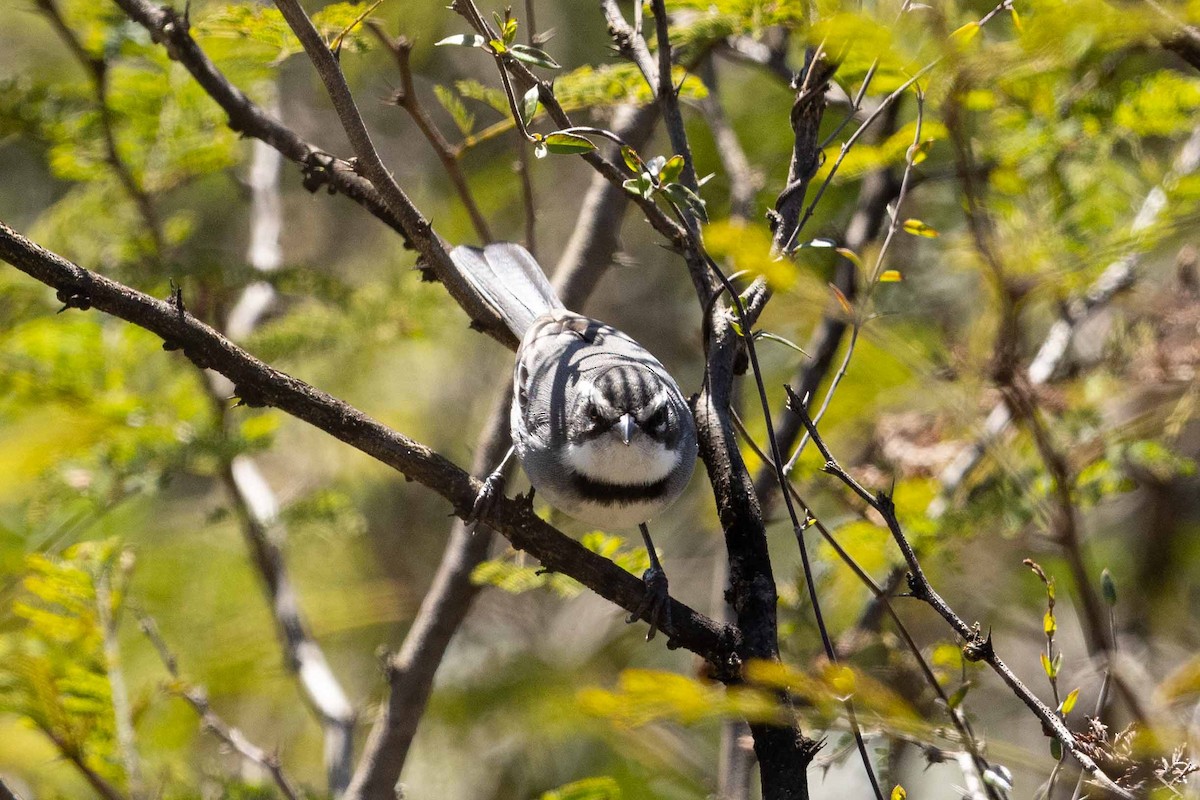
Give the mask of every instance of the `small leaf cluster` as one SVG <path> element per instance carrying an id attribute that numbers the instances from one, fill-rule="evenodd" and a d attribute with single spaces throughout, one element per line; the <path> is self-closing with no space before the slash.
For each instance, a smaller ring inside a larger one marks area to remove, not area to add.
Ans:
<path id="1" fill-rule="evenodd" d="M 708 218 L 705 201 L 694 191 L 679 181 L 685 166 L 683 156 L 677 154 L 670 157 L 656 156 L 646 161 L 629 145 L 621 146 L 621 154 L 625 164 L 635 177 L 624 181 L 623 186 L 630 194 L 649 199 L 661 194 L 678 210 L 685 210 L 703 222 L 708 222 Z"/>

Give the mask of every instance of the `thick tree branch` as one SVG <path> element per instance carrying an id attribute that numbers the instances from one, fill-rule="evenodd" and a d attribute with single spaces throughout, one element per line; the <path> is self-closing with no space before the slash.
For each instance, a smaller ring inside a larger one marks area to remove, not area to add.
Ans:
<path id="1" fill-rule="evenodd" d="M 79 266 L 36 245 L 0 221 L 0 258 L 36 279 L 58 290 L 59 299 L 72 308 L 95 308 L 135 324 L 164 338 L 164 349 L 181 351 L 196 365 L 217 371 L 232 381 L 244 405 L 276 407 L 324 431 L 397 470 L 447 499 L 461 518 L 470 512 L 481 483 L 429 448 L 390 429 L 342 401 L 256 359 L 174 303 L 158 300 Z M 642 581 L 539 519 L 525 502 L 502 499 L 486 522 L 512 542 L 513 546 L 538 558 L 546 568 L 571 576 L 606 599 L 631 612 L 638 608 L 646 590 Z M 736 680 L 738 634 L 675 600 L 671 600 L 673 623 L 662 628 L 672 642 L 710 661 L 724 680 Z"/>

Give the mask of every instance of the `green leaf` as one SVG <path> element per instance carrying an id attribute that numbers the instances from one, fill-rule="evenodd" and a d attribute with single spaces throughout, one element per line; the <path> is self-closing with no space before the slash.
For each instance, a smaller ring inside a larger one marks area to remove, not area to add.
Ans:
<path id="1" fill-rule="evenodd" d="M 434 85 L 433 90 L 439 102 L 450 115 L 459 131 L 465 136 L 470 134 L 474 127 L 475 116 L 467 110 L 460 97 L 448 88 L 440 85 Z"/>
<path id="2" fill-rule="evenodd" d="M 507 98 L 503 91 L 491 87 L 487 87 L 475 80 L 460 80 L 455 83 L 455 89 L 464 98 L 478 101 L 484 103 L 502 115 L 507 118 L 510 112 Z"/>
<path id="3" fill-rule="evenodd" d="M 896 785 L 890 793 L 890 800 L 906 800 L 907 796 L 907 792 L 902 785 Z"/>
<path id="4" fill-rule="evenodd" d="M 508 52 L 508 48 L 502 40 L 494 39 L 487 42 L 492 51 L 498 54 L 502 54 Z"/>
<path id="5" fill-rule="evenodd" d="M 508 50 L 513 57 L 525 63 L 549 69 L 562 69 L 560 65 L 548 54 L 539 48 L 521 44 L 514 44 Z"/>
<path id="6" fill-rule="evenodd" d="M 631 146 L 623 145 L 620 149 L 621 154 L 624 162 L 631 172 L 635 174 L 640 174 L 645 169 L 645 165 L 638 153 Z"/>
<path id="7" fill-rule="evenodd" d="M 654 190 L 654 186 L 646 173 L 641 173 L 637 178 L 627 179 L 622 184 L 624 189 L 634 195 L 648 199 L 652 194 Z"/>
<path id="8" fill-rule="evenodd" d="M 541 795 L 540 800 L 620 800 L 622 795 L 619 785 L 613 778 L 606 776 L 587 778 L 567 784 Z"/>
<path id="9" fill-rule="evenodd" d="M 903 279 L 902 272 L 892 269 L 890 270 L 886 270 L 880 274 L 878 281 L 881 283 L 890 283 L 901 282 Z"/>
<path id="10" fill-rule="evenodd" d="M 689 209 L 693 215 L 703 222 L 709 222 L 704 200 L 687 187 L 679 183 L 670 183 L 664 187 L 665 194 L 679 207 Z"/>
<path id="11" fill-rule="evenodd" d="M 573 133 L 556 132 L 546 135 L 543 141 L 549 152 L 560 154 L 579 154 L 591 152 L 597 149 L 595 144 L 585 137 Z"/>
<path id="12" fill-rule="evenodd" d="M 535 85 L 528 90 L 523 97 L 521 110 L 522 112 L 522 120 L 527 124 L 532 120 L 536 113 L 539 106 L 539 87 Z"/>
<path id="13" fill-rule="evenodd" d="M 1114 580 L 1109 570 L 1106 567 L 1102 572 L 1101 578 L 1102 592 L 1104 598 L 1107 604 L 1111 607 L 1116 605 L 1117 599 L 1117 592 Z"/>
<path id="14" fill-rule="evenodd" d="M 843 247 L 839 247 L 834 250 L 842 256 L 853 263 L 857 268 L 862 269 L 863 265 L 861 258 L 851 249 Z M 883 281 L 882 275 L 880 280 Z"/>
<path id="15" fill-rule="evenodd" d="M 1041 664 L 1044 672 L 1048 678 L 1054 678 L 1056 674 L 1055 671 L 1054 666 L 1047 655 L 1043 651 L 1040 655 Z"/>
<path id="16" fill-rule="evenodd" d="M 518 27 L 518 23 L 516 19 L 510 19 L 505 21 L 502 27 L 502 39 L 506 45 L 512 45 L 515 40 Z"/>
<path id="17" fill-rule="evenodd" d="M 468 47 L 480 48 L 484 45 L 485 41 L 484 37 L 474 34 L 460 34 L 444 38 L 434 43 L 434 46 L 441 46 L 450 45 Z"/>
<path id="18" fill-rule="evenodd" d="M 1060 761 L 1063 757 L 1063 753 L 1061 741 L 1053 736 L 1050 741 L 1050 754 L 1055 761 Z"/>
<path id="19" fill-rule="evenodd" d="M 960 27 L 950 34 L 949 41 L 955 46 L 959 48 L 963 48 L 978 36 L 981 29 L 980 24 L 976 21 L 972 21 Z"/>
<path id="20" fill-rule="evenodd" d="M 948 706 L 952 709 L 959 707 L 965 699 L 972 685 L 971 681 L 964 681 L 959 687 L 948 699 Z"/>
<path id="21" fill-rule="evenodd" d="M 1062 702 L 1060 709 L 1063 716 L 1070 714 L 1076 704 L 1078 698 L 1079 690 L 1077 687 L 1076 689 L 1072 690 Z"/>
<path id="22" fill-rule="evenodd" d="M 676 182 L 682 173 L 685 165 L 682 155 L 674 155 L 661 167 L 659 174 L 659 178 L 661 182 L 666 183 Z"/>
<path id="23" fill-rule="evenodd" d="M 1052 611 L 1048 610 L 1044 613 L 1043 626 L 1044 634 L 1048 637 L 1053 637 L 1057 630 L 1057 625 L 1055 616 Z"/>

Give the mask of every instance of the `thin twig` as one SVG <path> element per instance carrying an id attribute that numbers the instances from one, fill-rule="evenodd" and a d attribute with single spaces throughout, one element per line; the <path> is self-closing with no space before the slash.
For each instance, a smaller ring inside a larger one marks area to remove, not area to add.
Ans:
<path id="1" fill-rule="evenodd" d="M 1099 784 L 1124 800 L 1136 800 L 1134 795 L 1114 782 L 1079 745 L 1060 717 L 1029 690 L 995 652 L 990 635 L 983 636 L 978 628 L 966 624 L 934 589 L 925 574 L 912 546 L 899 523 L 892 498 L 883 492 L 872 494 L 862 487 L 837 461 L 828 448 L 800 399 L 792 395 L 793 411 L 799 414 L 825 461 L 824 471 L 839 479 L 883 518 L 899 548 L 910 571 L 909 582 L 911 596 L 926 602 L 967 642 L 964 650 L 972 660 L 984 660 L 1039 719 L 1043 725 Z"/>
<path id="2" fill-rule="evenodd" d="M 95 607 L 101 633 L 105 663 L 105 673 L 109 684 L 114 718 L 118 752 L 126 775 L 127 787 L 131 800 L 139 800 L 143 795 L 143 783 L 140 760 L 134 731 L 132 711 L 122 665 L 116 620 L 113 615 L 114 607 L 114 595 L 112 583 L 112 572 L 121 568 L 118 555 L 114 562 L 98 564 L 93 577 Z"/>
<path id="3" fill-rule="evenodd" d="M 178 669 L 178 663 L 161 634 L 154 619 L 147 615 L 138 613 L 139 621 L 142 631 L 153 644 L 173 682 L 172 692 L 189 703 L 201 719 L 202 726 L 244 758 L 267 770 L 275 784 L 287 800 L 303 800 L 304 795 L 284 771 L 277 753 L 271 753 L 251 742 L 240 730 L 229 725 L 212 709 L 205 691 L 198 687 L 184 685 Z"/>
<path id="4" fill-rule="evenodd" d="M 964 745 L 974 761 L 976 769 L 981 776 L 988 767 L 988 763 L 966 717 L 955 707 L 923 655 L 919 646 L 891 602 L 890 592 L 879 586 L 845 549 L 823 522 L 802 498 L 789 479 L 786 490 L 805 512 L 805 524 L 794 532 L 797 539 L 802 538 L 807 527 L 815 527 L 842 562 L 846 564 L 888 614 L 909 651 L 918 665 L 924 679 L 936 694 L 952 723 L 958 731 Z M 753 439 L 736 413 L 734 419 L 743 438 L 767 468 L 774 469 L 771 457 L 763 451 Z M 1001 800 L 995 789 L 988 784 L 988 795 L 996 800 Z"/>
<path id="5" fill-rule="evenodd" d="M 913 143 L 907 153 L 905 166 L 895 204 L 889 210 L 891 220 L 867 282 L 861 307 L 865 312 L 881 273 L 884 259 L 901 224 L 900 211 L 909 189 L 917 147 L 921 141 L 924 105 L 924 93 L 918 87 L 916 91 L 917 113 Z M 827 390 L 814 422 L 819 424 L 830 405 L 835 392 L 846 374 L 863 324 L 857 313 L 852 323 L 851 335 L 844 357 Z M 785 467 L 785 473 L 791 473 L 809 441 L 807 432 L 801 439 Z"/>
<path id="6" fill-rule="evenodd" d="M 405 36 L 393 38 L 386 33 L 383 23 L 376 19 L 368 19 L 365 25 L 392 55 L 396 62 L 400 77 L 400 89 L 393 94 L 392 100 L 410 115 L 417 127 L 433 148 L 465 208 L 480 239 L 486 244 L 494 240 L 486 220 L 480 211 L 463 173 L 459 162 L 460 150 L 451 145 L 426 111 L 417 94 L 411 68 L 410 58 L 413 45 Z"/>
<path id="7" fill-rule="evenodd" d="M 136 178 L 132 169 L 122 157 L 117 145 L 113 112 L 108 103 L 108 64 L 104 58 L 91 55 L 67 23 L 53 0 L 36 0 L 38 7 L 46 14 L 52 25 L 90 77 L 98 111 L 107 160 L 114 173 L 134 204 L 151 238 L 155 259 L 165 257 L 166 247 L 161 221 L 150 197 Z"/>

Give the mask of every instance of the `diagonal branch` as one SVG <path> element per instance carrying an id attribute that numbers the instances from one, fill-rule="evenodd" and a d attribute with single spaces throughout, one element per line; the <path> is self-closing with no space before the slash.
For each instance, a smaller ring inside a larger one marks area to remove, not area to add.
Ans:
<path id="1" fill-rule="evenodd" d="M 799 415 L 825 461 L 824 470 L 842 482 L 881 516 L 901 551 L 909 571 L 908 582 L 911 596 L 925 602 L 937 612 L 965 642 L 963 655 L 970 660 L 986 662 L 1041 722 L 1044 729 L 1061 742 L 1065 750 L 1107 790 L 1123 800 L 1134 800 L 1134 795 L 1109 778 L 1080 744 L 1062 719 L 1035 695 L 996 654 L 990 635 L 984 637 L 977 626 L 968 625 L 935 590 L 923 570 L 912 545 L 900 525 L 892 498 L 883 492 L 872 494 L 848 473 L 833 456 L 800 398 L 790 394 L 793 411 Z"/>
<path id="2" fill-rule="evenodd" d="M 186 17 L 169 8 L 156 6 L 146 0 L 115 0 L 131 19 L 145 27 L 155 41 L 165 46 L 171 58 L 180 62 L 228 115 L 230 129 L 269 143 L 289 159 L 305 166 L 305 185 L 311 190 L 327 185 L 349 196 L 406 238 L 407 243 L 418 252 L 426 266 L 470 317 L 473 326 L 513 349 L 517 341 L 492 308 L 471 289 L 451 261 L 445 247 L 428 222 L 401 191 L 380 161 L 360 120 L 351 141 L 370 181 L 357 173 L 355 165 L 332 156 L 309 143 L 260 108 L 222 74 L 189 34 Z M 333 58 L 315 30 L 311 30 L 318 50 Z M 348 88 L 341 97 L 348 99 Z M 370 154 L 376 158 L 368 163 Z"/>
<path id="3" fill-rule="evenodd" d="M 76 309 L 95 308 L 135 324 L 164 338 L 166 350 L 181 350 L 195 365 L 215 370 L 233 382 L 237 394 L 245 405 L 276 407 L 328 433 L 438 493 L 452 504 L 456 515 L 464 518 L 470 511 L 482 484 L 433 450 L 385 426 L 350 405 L 260 361 L 175 304 L 158 300 L 79 266 L 37 245 L 0 222 L 0 258 L 32 277 L 58 290 L 59 300 Z M 610 601 L 632 612 L 637 609 L 646 591 L 645 583 L 604 557 L 594 553 L 537 517 L 527 503 L 503 498 L 485 521 L 518 548 L 538 558 L 547 569 L 568 575 Z M 738 680 L 735 655 L 739 635 L 672 598 L 671 605 L 672 624 L 663 627 L 671 641 L 711 662 L 723 680 Z"/>
<path id="4" fill-rule="evenodd" d="M 141 629 L 153 645 L 174 683 L 173 691 L 190 705 L 200 718 L 202 728 L 211 732 L 241 757 L 267 770 L 276 786 L 287 800 L 303 800 L 304 796 L 284 770 L 277 753 L 268 752 L 252 742 L 238 729 L 228 724 L 213 711 L 206 692 L 201 687 L 189 687 L 182 684 L 177 660 L 163 639 L 154 619 L 145 615 L 138 615 Z"/>

